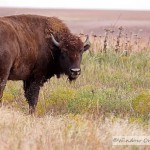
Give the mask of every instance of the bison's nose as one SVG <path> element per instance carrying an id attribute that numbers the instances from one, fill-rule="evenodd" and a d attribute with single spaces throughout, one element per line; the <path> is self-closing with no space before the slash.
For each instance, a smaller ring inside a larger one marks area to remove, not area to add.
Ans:
<path id="1" fill-rule="evenodd" d="M 71 70 L 70 68 L 71 75 L 76 76 L 80 75 L 81 71 L 81 69 L 77 68 L 72 68 Z"/>

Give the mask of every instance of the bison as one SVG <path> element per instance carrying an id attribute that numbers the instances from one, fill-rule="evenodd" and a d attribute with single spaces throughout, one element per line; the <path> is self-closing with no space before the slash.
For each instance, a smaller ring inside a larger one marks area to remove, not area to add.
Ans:
<path id="1" fill-rule="evenodd" d="M 69 29 L 61 20 L 56 17 L 49 17 L 34 15 L 18 15 L 14 16 L 0 17 L 0 100 L 2 103 L 2 97 L 3 93 L 7 80 L 22 80 L 23 82 L 24 94 L 26 98 L 29 105 L 29 113 L 31 114 L 35 112 L 36 105 L 37 105 L 40 88 L 50 78 L 55 75 L 59 78 L 61 74 L 67 75 L 70 81 L 77 79 L 81 72 L 80 63 L 81 63 L 82 55 L 90 46 L 89 38 L 88 35 L 84 43 L 78 36 L 72 34 Z"/>

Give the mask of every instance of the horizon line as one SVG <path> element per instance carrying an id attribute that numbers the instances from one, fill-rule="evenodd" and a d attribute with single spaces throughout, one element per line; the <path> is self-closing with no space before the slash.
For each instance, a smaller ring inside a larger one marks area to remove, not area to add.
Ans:
<path id="1" fill-rule="evenodd" d="M 148 11 L 150 11 L 149 9 L 114 9 L 110 8 L 112 9 L 108 8 L 98 8 L 100 9 L 96 8 L 58 8 L 54 7 L 56 8 L 52 7 L 42 7 L 44 8 L 40 7 L 31 7 L 33 6 L 29 7 L 24 7 L 20 6 L 22 7 L 18 6 L 0 6 L 0 8 L 4 8 L 8 9 L 6 8 L 11 9 L 11 8 L 14 9 L 32 9 L 36 10 L 34 9 L 46 10 L 50 9 L 59 10 L 90 10 L 95 11 L 93 10 L 98 11 L 145 11 L 143 12 Z"/>

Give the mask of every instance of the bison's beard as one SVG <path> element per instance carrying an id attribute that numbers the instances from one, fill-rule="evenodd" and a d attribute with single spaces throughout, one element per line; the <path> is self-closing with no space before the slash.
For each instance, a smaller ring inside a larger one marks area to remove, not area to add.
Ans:
<path id="1" fill-rule="evenodd" d="M 71 82 L 76 80 L 79 76 L 80 75 L 74 75 L 67 71 L 63 73 L 67 76 L 68 76 L 68 80 Z"/>
<path id="2" fill-rule="evenodd" d="M 68 76 L 68 78 L 70 82 L 74 81 L 79 77 L 77 76 L 70 76 L 72 75 Z"/>

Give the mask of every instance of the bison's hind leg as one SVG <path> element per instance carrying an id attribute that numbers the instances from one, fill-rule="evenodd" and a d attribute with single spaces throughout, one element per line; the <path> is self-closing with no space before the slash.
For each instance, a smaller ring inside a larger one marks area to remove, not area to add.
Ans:
<path id="1" fill-rule="evenodd" d="M 7 56 L 6 58 L 5 56 L 6 60 L 4 59 L 0 59 L 0 102 L 2 106 L 2 100 L 3 92 L 7 82 L 10 72 L 11 67 L 12 65 L 11 66 L 12 62 L 11 64 L 11 59 L 7 59 Z"/>
<path id="2" fill-rule="evenodd" d="M 0 106 L 4 105 L 3 104 L 2 99 L 4 88 L 5 88 L 8 76 L 7 74 L 5 77 L 1 77 L 0 75 Z"/>
<path id="3" fill-rule="evenodd" d="M 0 84 L 0 106 L 2 106 L 3 105 L 2 100 L 3 93 L 5 86 L 2 81 Z"/>

